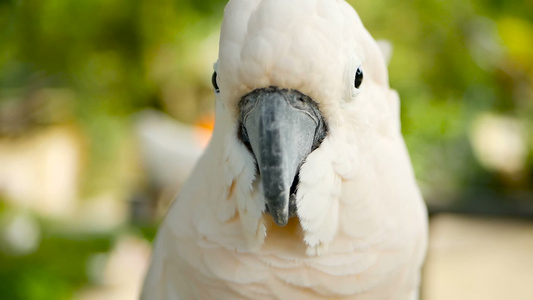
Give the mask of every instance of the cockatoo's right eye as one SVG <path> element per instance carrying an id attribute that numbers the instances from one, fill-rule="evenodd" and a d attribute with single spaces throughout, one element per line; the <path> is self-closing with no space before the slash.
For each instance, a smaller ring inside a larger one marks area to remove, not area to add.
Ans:
<path id="1" fill-rule="evenodd" d="M 213 87 L 216 93 L 219 93 L 220 91 L 220 90 L 217 83 L 217 74 L 216 70 L 213 74 L 211 79 Z"/>
<path id="2" fill-rule="evenodd" d="M 359 67 L 356 72 L 354 82 L 354 86 L 355 88 L 359 88 L 362 83 L 363 77 L 363 73 L 361 68 Z"/>

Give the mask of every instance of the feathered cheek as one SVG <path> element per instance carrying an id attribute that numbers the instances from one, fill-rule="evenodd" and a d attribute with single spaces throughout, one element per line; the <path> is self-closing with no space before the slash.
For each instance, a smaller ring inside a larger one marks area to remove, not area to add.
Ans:
<path id="1" fill-rule="evenodd" d="M 247 149 L 237 138 L 235 134 L 231 134 L 226 137 L 225 143 L 224 160 L 226 192 L 227 201 L 221 201 L 222 206 L 218 209 L 224 208 L 224 213 L 219 215 L 220 221 L 230 222 L 234 217 L 240 220 L 243 232 L 242 232 L 247 245 L 246 250 L 251 251 L 257 251 L 263 243 L 266 233 L 266 229 L 262 217 L 264 206 L 264 201 L 258 187 L 258 183 L 256 176 L 256 169 L 254 159 Z"/>
<path id="2" fill-rule="evenodd" d="M 308 156 L 300 171 L 300 181 L 297 194 L 297 213 L 304 232 L 304 240 L 308 247 L 307 255 L 320 255 L 326 253 L 328 249 L 328 244 L 332 242 L 336 234 L 339 223 L 339 210 L 342 179 L 352 176 L 356 161 L 347 157 L 349 145 L 348 141 L 343 135 L 339 135 L 332 132 L 323 142 L 321 146 Z"/>

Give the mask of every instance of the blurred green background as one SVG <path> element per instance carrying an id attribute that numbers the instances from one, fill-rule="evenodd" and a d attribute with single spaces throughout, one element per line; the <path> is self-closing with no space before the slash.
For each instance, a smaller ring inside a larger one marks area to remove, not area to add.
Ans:
<path id="1" fill-rule="evenodd" d="M 0 0 L 0 294 L 2 299 L 134 299 L 145 267 L 157 220 L 189 171 L 205 143 L 212 125 L 214 100 L 210 79 L 218 48 L 218 34 L 225 0 L 103 0 L 81 1 L 55 0 Z M 423 193 L 432 213 L 448 211 L 495 215 L 499 214 L 531 218 L 533 208 L 533 2 L 496 0 L 402 1 L 349 1 L 357 10 L 367 28 L 376 39 L 386 39 L 393 45 L 393 53 L 389 68 L 391 86 L 398 91 L 402 100 L 402 121 L 403 131 Z M 176 157 L 182 157 L 185 162 L 165 163 Z M 172 123 L 167 115 L 181 123 Z"/>

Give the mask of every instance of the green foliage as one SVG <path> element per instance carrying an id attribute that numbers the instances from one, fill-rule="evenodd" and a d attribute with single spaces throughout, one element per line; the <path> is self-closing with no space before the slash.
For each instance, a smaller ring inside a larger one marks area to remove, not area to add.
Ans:
<path id="1" fill-rule="evenodd" d="M 399 91 L 402 101 L 402 124 L 407 143 L 412 155 L 417 176 L 424 186 L 429 187 L 435 192 L 460 193 L 461 189 L 480 183 L 479 178 L 490 177 L 490 173 L 482 168 L 473 154 L 469 140 L 469 130 L 473 122 L 481 113 L 488 112 L 516 117 L 526 124 L 533 113 L 533 39 L 531 9 L 524 9 L 531 4 L 513 2 L 495 1 L 490 2 L 482 1 L 473 2 L 456 0 L 448 1 L 396 2 L 380 0 L 376 1 L 350 1 L 355 7 L 367 28 L 378 39 L 388 39 L 394 46 L 394 53 L 389 68 L 391 86 Z M 532 180 L 528 175 L 522 174 L 518 184 L 523 188 L 531 187 Z M 490 180 L 490 188 L 506 187 L 507 182 L 500 180 Z M 532 169 L 530 164 L 525 169 Z"/>
<path id="2" fill-rule="evenodd" d="M 111 240 L 109 236 L 79 236 L 67 236 L 51 234 L 43 238 L 39 250 L 32 254 L 24 256 L 11 256 L 0 252 L 0 291 L 3 299 L 18 300 L 26 300 L 71 299 L 75 291 L 86 285 L 88 280 L 86 268 L 91 255 L 109 251 L 111 247 Z"/>

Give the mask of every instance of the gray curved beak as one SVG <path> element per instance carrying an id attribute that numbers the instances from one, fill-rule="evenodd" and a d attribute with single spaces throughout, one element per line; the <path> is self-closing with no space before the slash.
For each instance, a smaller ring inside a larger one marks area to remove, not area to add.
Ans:
<path id="1" fill-rule="evenodd" d="M 295 194 L 298 182 L 298 175 L 299 169 L 309 154 L 320 145 L 327 132 L 325 123 L 316 103 L 312 99 L 296 90 L 279 89 L 275 87 L 258 89 L 244 96 L 240 103 L 241 139 L 246 144 L 253 154 L 256 160 L 266 202 L 266 211 L 271 214 L 276 224 L 280 226 L 285 226 L 289 218 L 296 214 Z"/>

